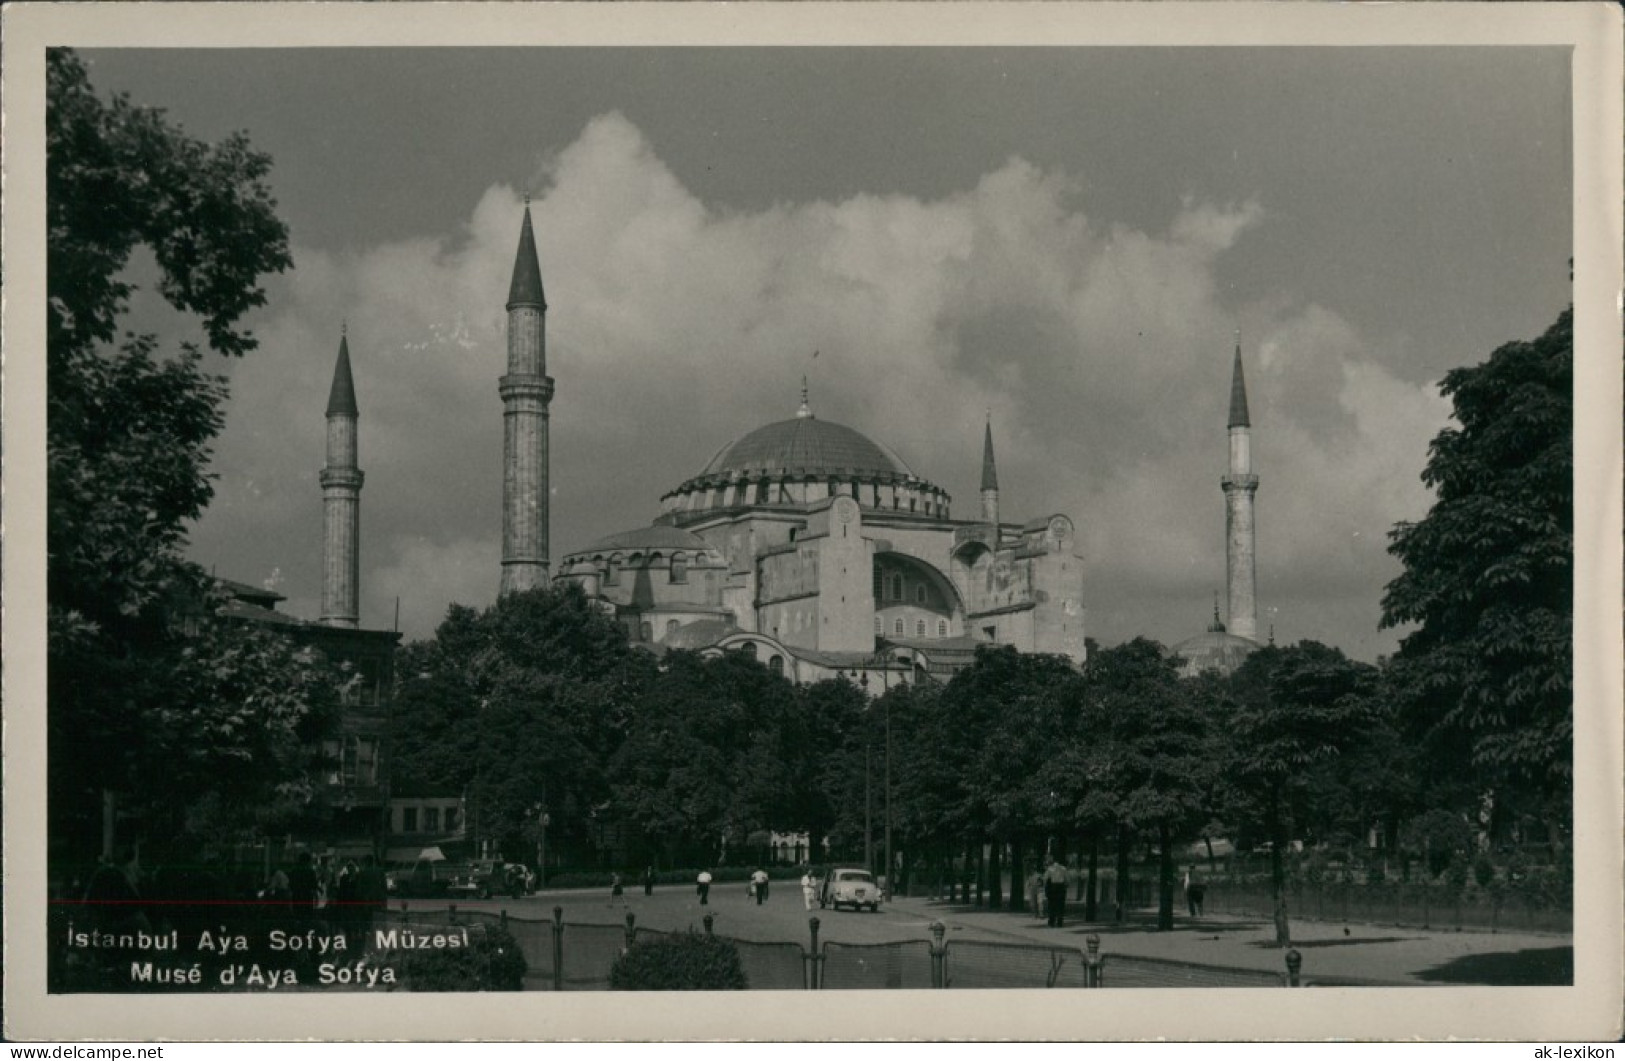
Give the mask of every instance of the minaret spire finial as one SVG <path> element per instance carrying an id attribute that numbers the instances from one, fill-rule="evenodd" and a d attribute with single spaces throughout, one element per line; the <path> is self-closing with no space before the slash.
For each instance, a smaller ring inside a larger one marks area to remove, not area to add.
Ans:
<path id="1" fill-rule="evenodd" d="M 797 418 L 806 419 L 814 417 L 810 407 L 809 397 L 808 380 L 805 374 L 802 376 L 801 393 L 801 402 L 796 414 Z"/>

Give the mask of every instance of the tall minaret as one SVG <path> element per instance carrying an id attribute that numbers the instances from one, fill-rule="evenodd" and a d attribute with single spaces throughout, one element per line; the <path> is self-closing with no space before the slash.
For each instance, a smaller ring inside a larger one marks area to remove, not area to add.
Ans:
<path id="1" fill-rule="evenodd" d="M 996 538 L 999 527 L 999 492 L 991 431 L 990 414 L 984 432 L 984 450 L 980 490 L 982 520 L 992 525 Z"/>
<path id="2" fill-rule="evenodd" d="M 504 495 L 501 593 L 505 594 L 547 585 L 549 562 L 549 473 L 548 416 L 555 383 L 546 374 L 545 323 L 546 306 L 527 196 L 508 300 L 508 348 L 507 371 L 498 384 L 504 407 Z"/>
<path id="3" fill-rule="evenodd" d="M 1258 477 L 1252 473 L 1250 446 L 1250 423 L 1238 333 L 1235 353 L 1229 419 L 1229 473 L 1221 481 L 1226 500 L 1228 613 L 1228 633 L 1256 640 L 1256 588 L 1254 498 L 1258 485 Z"/>
<path id="4" fill-rule="evenodd" d="M 324 498 L 324 559 L 321 622 L 328 625 L 356 628 L 359 624 L 359 496 L 364 477 L 358 466 L 358 412 L 345 328 L 342 336 L 327 409 L 326 462 L 319 476 Z"/>

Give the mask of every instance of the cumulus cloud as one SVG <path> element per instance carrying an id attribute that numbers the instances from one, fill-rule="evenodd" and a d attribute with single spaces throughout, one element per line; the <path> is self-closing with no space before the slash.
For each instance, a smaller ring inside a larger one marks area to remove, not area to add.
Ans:
<path id="1" fill-rule="evenodd" d="M 1171 641 L 1200 628 L 1223 574 L 1221 493 L 1232 330 L 1244 315 L 1260 475 L 1261 590 L 1317 615 L 1364 615 L 1380 595 L 1386 527 L 1426 508 L 1416 476 L 1445 411 L 1437 398 L 1388 374 L 1334 310 L 1315 306 L 1227 306 L 1216 292 L 1225 253 L 1269 220 L 1267 204 L 1183 201 L 1159 231 L 1138 231 L 1091 215 L 1078 178 L 1013 158 L 963 191 L 933 200 L 879 194 L 726 212 L 696 199 L 622 115 L 606 114 L 541 165 L 532 206 L 548 303 L 548 362 L 557 385 L 552 414 L 552 556 L 653 517 L 661 494 L 697 471 L 721 445 L 758 425 L 792 415 L 806 373 L 817 413 L 886 442 L 972 513 L 984 415 L 992 414 L 1006 511 L 1022 518 L 1066 510 L 1077 520 L 1090 574 L 1090 624 L 1108 644 L 1142 632 Z M 347 320 L 361 419 L 364 623 L 387 627 L 398 594 L 408 635 L 428 635 L 450 601 L 482 605 L 495 597 L 500 527 L 501 407 L 495 386 L 505 364 L 504 305 L 522 208 L 519 190 L 494 185 L 471 207 L 463 231 L 334 255 L 295 247 L 296 272 L 276 285 L 257 354 L 235 368 L 228 427 L 218 446 L 219 496 L 193 537 L 200 557 L 249 582 L 281 569 L 292 607 L 320 597 L 322 413 L 342 323 Z M 1297 603 L 1297 586 L 1322 586 Z"/>

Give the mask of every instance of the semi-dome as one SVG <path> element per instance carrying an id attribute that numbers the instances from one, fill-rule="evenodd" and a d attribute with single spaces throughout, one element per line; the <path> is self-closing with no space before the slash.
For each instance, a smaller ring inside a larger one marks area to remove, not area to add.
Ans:
<path id="1" fill-rule="evenodd" d="M 627 550 L 683 550 L 703 552 L 709 549 L 708 543 L 702 538 L 690 532 L 671 526 L 657 524 L 608 536 L 572 554 L 586 554 Z"/>
<path id="2" fill-rule="evenodd" d="M 837 423 L 806 416 L 771 423 L 756 429 L 722 448 L 700 474 L 710 476 L 805 474 L 819 475 L 828 473 L 912 477 L 913 473 L 895 453 L 855 430 Z"/>

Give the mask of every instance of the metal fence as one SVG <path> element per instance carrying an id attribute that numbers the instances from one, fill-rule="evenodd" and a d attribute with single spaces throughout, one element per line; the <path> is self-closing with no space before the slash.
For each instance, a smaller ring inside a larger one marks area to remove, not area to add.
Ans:
<path id="1" fill-rule="evenodd" d="M 970 940 L 945 941 L 946 928 L 940 921 L 931 924 L 931 938 L 868 944 L 818 941 L 819 918 L 809 918 L 809 943 L 732 939 L 751 990 L 971 989 L 1343 986 L 1377 985 L 1379 981 L 1301 977 L 1301 958 L 1295 949 L 1285 953 L 1285 972 L 1215 966 L 1171 960 L 1101 953 L 1099 936 L 1089 935 L 1084 949 L 1044 944 Z M 565 922 L 562 907 L 553 907 L 551 920 L 521 918 L 502 913 L 448 909 L 415 912 L 403 906 L 384 915 L 384 923 L 424 925 L 486 925 L 503 928 L 515 939 L 527 962 L 526 990 L 606 990 L 615 959 L 636 941 L 673 934 L 639 927 L 629 912 L 623 925 Z M 704 920 L 706 934 L 713 934 L 713 920 L 709 914 Z"/>
<path id="2" fill-rule="evenodd" d="M 1559 907 L 1533 896 L 1454 890 L 1436 885 L 1406 884 L 1366 885 L 1322 882 L 1317 884 L 1302 883 L 1288 890 L 1287 903 L 1290 916 L 1320 920 L 1349 921 L 1435 929 L 1515 931 L 1568 934 L 1573 932 L 1572 906 Z M 1203 907 L 1208 912 L 1268 918 L 1273 915 L 1273 891 L 1267 883 L 1228 883 L 1221 880 L 1208 883 Z"/>
<path id="3" fill-rule="evenodd" d="M 1089 987 L 1090 969 L 1086 953 L 1079 949 L 1042 945 L 956 940 L 945 946 L 943 984 L 945 988 L 978 989 L 1054 987 Z"/>

